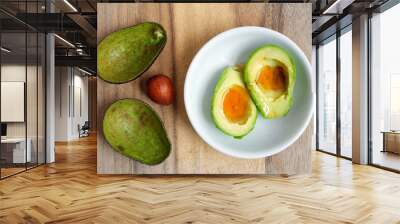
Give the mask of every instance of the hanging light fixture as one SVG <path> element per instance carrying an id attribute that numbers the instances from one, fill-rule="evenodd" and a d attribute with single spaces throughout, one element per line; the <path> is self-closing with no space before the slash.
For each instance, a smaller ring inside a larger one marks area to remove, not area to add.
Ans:
<path id="1" fill-rule="evenodd" d="M 74 12 L 78 12 L 77 8 L 76 8 L 67 0 L 63 0 L 65 4 L 69 6 L 69 8 L 71 8 Z"/>
<path id="2" fill-rule="evenodd" d="M 12 51 L 4 47 L 1 47 L 1 49 L 0 47 L 1 51 L 8 53 L 9 53 Z"/>
<path id="3" fill-rule="evenodd" d="M 56 37 L 63 42 L 69 46 L 73 48 L 76 48 L 76 46 L 67 40 L 57 34 L 54 34 L 55 38 Z"/>

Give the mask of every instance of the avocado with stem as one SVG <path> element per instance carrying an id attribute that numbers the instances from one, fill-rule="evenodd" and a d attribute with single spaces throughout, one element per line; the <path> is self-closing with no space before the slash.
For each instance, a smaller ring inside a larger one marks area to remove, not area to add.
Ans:
<path id="1" fill-rule="evenodd" d="M 165 45 L 167 40 L 167 35 L 165 30 L 160 24 L 152 22 L 145 22 L 112 33 L 100 42 L 97 49 L 97 69 L 99 77 L 108 82 L 113 83 L 125 83 L 135 79 L 145 72 L 153 63 L 161 52 Z"/>

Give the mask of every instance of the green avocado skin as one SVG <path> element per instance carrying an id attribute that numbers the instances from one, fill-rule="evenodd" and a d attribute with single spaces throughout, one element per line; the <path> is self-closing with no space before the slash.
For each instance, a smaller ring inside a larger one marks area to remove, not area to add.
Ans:
<path id="1" fill-rule="evenodd" d="M 137 99 L 123 99 L 115 102 L 108 107 L 103 118 L 103 133 L 106 140 L 111 146 L 115 150 L 126 156 L 138 161 L 144 164 L 151 165 L 159 164 L 169 156 L 171 148 L 171 145 L 163 125 L 160 119 L 154 110 L 147 104 Z"/>
<path id="2" fill-rule="evenodd" d="M 97 69 L 99 77 L 108 82 L 113 83 L 124 83 L 135 79 L 145 72 L 150 67 L 161 52 L 165 45 L 167 40 L 167 34 L 161 25 L 153 22 L 145 22 L 112 33 L 100 42 L 97 49 Z"/>

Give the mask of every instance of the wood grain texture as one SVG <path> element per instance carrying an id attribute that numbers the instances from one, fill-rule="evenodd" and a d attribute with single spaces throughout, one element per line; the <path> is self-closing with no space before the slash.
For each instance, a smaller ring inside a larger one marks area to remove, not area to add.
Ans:
<path id="1" fill-rule="evenodd" d="M 90 131 L 95 132 L 97 132 L 97 77 L 89 77 L 88 80 L 88 118 L 90 125 Z"/>
<path id="2" fill-rule="evenodd" d="M 208 223 L 213 224 L 264 223 L 295 224 L 332 223 L 383 224 L 400 223 L 400 175 L 372 167 L 353 164 L 349 161 L 318 152 L 312 152 L 313 166 L 311 175 L 303 175 L 287 177 L 277 176 L 231 175 L 205 176 L 156 176 L 102 175 L 96 175 L 96 138 L 89 137 L 72 142 L 56 145 L 56 163 L 45 165 L 7 179 L 0 181 L 0 224 L 29 223 L 69 223 L 73 224 L 90 223 L 99 223 L 112 224 L 116 223 L 171 224 Z"/>
<path id="3" fill-rule="evenodd" d="M 165 48 L 151 68 L 142 76 L 135 81 L 119 85 L 109 84 L 99 79 L 97 91 L 98 107 L 98 173 L 107 174 L 249 174 L 296 174 L 309 173 L 311 169 L 311 125 L 300 138 L 297 142 L 280 154 L 264 159 L 250 160 L 238 159 L 221 154 L 212 149 L 196 134 L 188 120 L 183 103 L 183 87 L 187 69 L 194 55 L 204 43 L 217 34 L 228 29 L 240 26 L 251 25 L 268 27 L 284 34 L 296 42 L 309 58 L 311 54 L 311 4 L 267 4 L 263 3 L 217 4 L 182 4 L 132 3 L 130 4 L 98 4 L 98 41 L 102 40 L 107 34 L 144 21 L 154 21 L 163 25 L 167 32 L 168 40 Z M 118 99 L 132 97 L 142 99 L 153 107 L 163 120 L 172 144 L 172 153 L 166 161 L 156 166 L 147 166 L 136 162 L 114 151 L 105 141 L 101 132 L 103 114 L 105 109 L 109 104 Z M 160 106 L 150 101 L 143 93 L 143 85 L 150 76 L 161 72 L 172 77 L 177 89 L 176 101 L 173 106 Z"/>

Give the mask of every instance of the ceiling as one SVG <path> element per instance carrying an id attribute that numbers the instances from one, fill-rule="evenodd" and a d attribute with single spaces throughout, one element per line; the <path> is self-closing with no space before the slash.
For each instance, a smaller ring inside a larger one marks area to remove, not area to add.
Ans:
<path id="1" fill-rule="evenodd" d="M 81 62 L 92 63 L 91 69 L 96 70 L 96 55 L 97 3 L 106 2 L 136 2 L 138 1 L 98 0 L 47 0 L 47 7 L 46 0 L 1 0 L 0 5 L 0 21 L 4 39 L 3 46 L 15 48 L 15 55 L 19 52 L 24 53 L 25 39 L 21 37 L 25 35 L 17 33 L 24 33 L 26 28 L 31 31 L 48 32 L 55 32 L 60 38 L 55 38 L 56 50 L 56 56 L 60 56 L 58 62 L 62 59 L 64 64 Z M 352 17 L 382 4 L 388 0 L 271 0 L 267 2 L 293 2 L 297 3 L 306 2 L 312 3 L 313 15 L 313 42 L 316 43 L 336 32 L 338 24 L 345 27 L 347 23 L 351 23 Z M 48 14 L 50 6 L 53 12 Z M 28 50 L 28 55 L 31 50 L 29 43 Z M 343 22 L 338 23 L 339 20 Z"/>
<path id="2" fill-rule="evenodd" d="M 45 47 L 44 42 L 39 40 L 43 40 L 43 34 L 33 33 L 26 33 L 28 34 L 22 33 L 2 33 L 1 38 L 1 42 L 3 47 L 10 50 L 10 52 L 6 53 L 2 51 L 2 61 L 17 63 L 25 63 L 25 60 L 32 61 L 36 61 L 37 55 L 42 55 L 37 52 L 39 51 L 43 51 Z"/>

